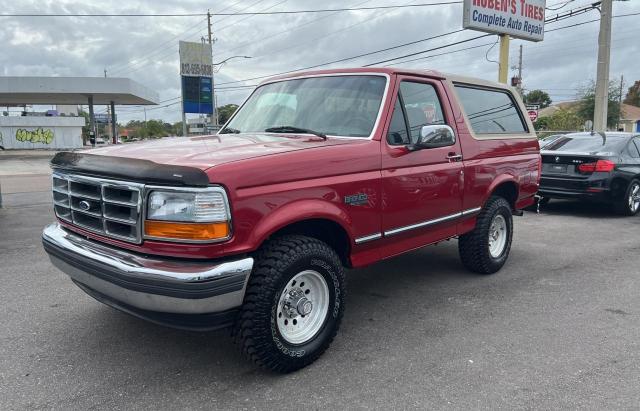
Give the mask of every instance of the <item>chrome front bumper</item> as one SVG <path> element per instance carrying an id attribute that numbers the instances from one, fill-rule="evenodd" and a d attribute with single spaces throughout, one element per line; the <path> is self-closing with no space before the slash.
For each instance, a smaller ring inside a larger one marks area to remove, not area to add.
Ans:
<path id="1" fill-rule="evenodd" d="M 156 314 L 170 314 L 174 326 L 180 326 L 180 316 L 205 315 L 226 312 L 240 306 L 243 301 L 246 285 L 253 266 L 253 258 L 242 258 L 237 260 L 216 262 L 144 256 L 90 240 L 64 229 L 57 222 L 46 227 L 43 232 L 43 244 L 53 264 L 68 275 L 87 293 L 111 306 L 155 322 L 162 322 Z"/>

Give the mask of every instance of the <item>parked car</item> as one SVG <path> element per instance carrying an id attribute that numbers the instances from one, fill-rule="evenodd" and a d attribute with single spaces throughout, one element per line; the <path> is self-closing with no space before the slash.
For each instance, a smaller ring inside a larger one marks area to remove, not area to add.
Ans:
<path id="1" fill-rule="evenodd" d="M 548 136 L 547 136 L 539 140 L 540 149 L 543 150 L 546 145 L 550 144 L 554 141 L 563 136 L 565 134 L 556 134 Z"/>
<path id="2" fill-rule="evenodd" d="M 86 152 L 60 153 L 52 160 L 54 205 L 57 222 L 44 229 L 43 242 L 53 264 L 69 275 L 80 288 L 103 303 L 153 322 L 179 328 L 203 330 L 230 326 L 243 352 L 256 363 L 274 371 L 289 372 L 310 364 L 324 352 L 336 335 L 345 309 L 345 268 L 359 268 L 424 246 L 457 237 L 461 261 L 471 270 L 485 275 L 499 271 L 509 256 L 513 232 L 512 215 L 533 203 L 540 177 L 539 145 L 519 95 L 506 85 L 427 71 L 369 68 L 308 72 L 271 79 L 261 84 L 216 136 L 157 140 L 133 145 L 114 146 Z"/>
<path id="3" fill-rule="evenodd" d="M 617 212 L 624 215 L 636 215 L 640 209 L 640 135 L 628 133 L 610 132 L 601 134 L 584 132 L 567 134 L 544 146 L 541 152 L 543 161 L 542 176 L 539 193 L 545 202 L 554 198 L 568 198 L 612 204 Z"/>

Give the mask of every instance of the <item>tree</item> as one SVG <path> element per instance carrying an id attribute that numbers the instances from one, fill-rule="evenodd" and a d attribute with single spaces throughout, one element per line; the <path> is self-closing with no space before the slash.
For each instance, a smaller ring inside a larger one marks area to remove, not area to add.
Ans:
<path id="1" fill-rule="evenodd" d="M 579 104 L 576 113 L 584 121 L 589 120 L 593 120 L 595 107 L 595 83 L 593 82 L 582 90 Z M 619 83 L 612 81 L 609 85 L 608 108 L 607 113 L 607 128 L 615 128 L 618 122 L 620 114 L 620 103 L 619 105 L 620 90 Z"/>
<path id="2" fill-rule="evenodd" d="M 176 136 L 182 136 L 183 134 L 182 121 L 181 121 L 174 123 L 172 126 L 172 130 L 171 135 Z"/>
<path id="3" fill-rule="evenodd" d="M 221 124 L 225 124 L 228 120 L 234 113 L 237 109 L 239 105 L 233 104 L 227 104 L 225 105 L 217 108 L 218 112 L 218 117 L 220 125 Z"/>
<path id="4" fill-rule="evenodd" d="M 131 120 L 126 124 L 126 128 L 132 130 L 129 134 L 129 137 L 142 139 L 151 138 L 158 138 L 167 136 L 173 134 L 170 130 L 172 127 L 170 124 L 162 122 L 161 120 L 151 120 L 147 121 Z"/>
<path id="5" fill-rule="evenodd" d="M 560 107 L 551 115 L 539 118 L 534 125 L 537 130 L 547 130 L 562 131 L 581 130 L 584 121 L 576 112 L 574 108 L 564 108 Z"/>
<path id="6" fill-rule="evenodd" d="M 89 140 L 89 134 L 90 124 L 89 113 L 88 113 L 83 110 L 79 110 L 78 115 L 84 117 L 85 121 L 85 125 L 82 128 L 82 133 L 83 145 L 86 145 Z"/>
<path id="7" fill-rule="evenodd" d="M 550 98 L 549 94 L 542 90 L 537 89 L 529 92 L 525 94 L 524 99 L 525 104 L 538 105 L 542 108 L 548 107 L 552 102 L 551 98 Z"/>
<path id="8" fill-rule="evenodd" d="M 640 107 L 640 80 L 637 80 L 628 90 L 623 102 L 627 104 L 635 106 Z"/>

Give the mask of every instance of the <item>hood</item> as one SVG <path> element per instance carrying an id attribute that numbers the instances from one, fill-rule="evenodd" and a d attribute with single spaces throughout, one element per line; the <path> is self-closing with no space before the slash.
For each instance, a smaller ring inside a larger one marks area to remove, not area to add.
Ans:
<path id="1" fill-rule="evenodd" d="M 178 137 L 164 138 L 145 142 L 117 145 L 86 151 L 90 154 L 149 160 L 156 163 L 194 167 L 204 170 L 217 165 L 240 160 L 320 147 L 348 144 L 354 140 L 348 139 L 338 139 L 329 137 L 326 141 L 318 137 L 313 136 L 288 134 L 284 135 L 274 134 L 225 134 L 221 135 L 190 137 Z"/>

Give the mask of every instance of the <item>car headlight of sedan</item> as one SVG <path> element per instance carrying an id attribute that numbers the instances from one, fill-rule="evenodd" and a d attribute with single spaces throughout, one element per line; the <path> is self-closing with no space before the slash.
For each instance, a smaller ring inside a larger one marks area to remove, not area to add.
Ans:
<path id="1" fill-rule="evenodd" d="M 230 237 L 231 229 L 230 211 L 226 193 L 222 187 L 210 187 L 208 188 L 177 189 L 159 188 L 152 188 L 147 197 L 147 203 L 146 218 L 144 224 L 144 233 L 146 238 L 180 241 L 186 241 L 209 242 L 226 240 Z"/>

